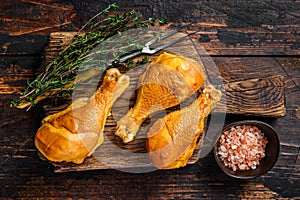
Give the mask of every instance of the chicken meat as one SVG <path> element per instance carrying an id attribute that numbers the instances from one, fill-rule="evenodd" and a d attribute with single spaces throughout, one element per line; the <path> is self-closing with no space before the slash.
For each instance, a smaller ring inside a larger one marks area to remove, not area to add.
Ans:
<path id="1" fill-rule="evenodd" d="M 205 74 L 200 63 L 192 59 L 181 56 L 179 56 L 164 52 L 148 65 L 146 70 L 139 79 L 137 97 L 134 107 L 129 110 L 120 120 L 118 120 L 115 134 L 121 138 L 125 144 L 133 140 L 141 125 L 147 117 L 157 112 L 177 105 L 192 95 L 203 85 L 205 78 Z"/>
<path id="2" fill-rule="evenodd" d="M 42 125 L 38 130 L 35 136 L 35 144 L 37 148 L 48 160 L 56 162 L 63 162 L 61 161 L 72 162 L 78 164 L 82 163 L 86 157 L 90 156 L 103 141 L 103 133 L 106 119 L 110 113 L 111 108 L 116 99 L 125 91 L 129 84 L 129 77 L 120 73 L 118 69 L 112 68 L 107 70 L 101 85 L 95 92 L 93 96 L 89 98 L 83 98 L 76 100 L 64 110 L 49 116 L 43 119 Z"/>
<path id="3" fill-rule="evenodd" d="M 147 150 L 154 165 L 161 169 L 166 169 L 177 168 L 185 166 L 192 155 L 197 144 L 197 141 L 203 132 L 205 124 L 205 120 L 220 99 L 221 97 L 221 92 L 210 85 L 208 85 L 193 103 L 179 110 L 177 110 L 168 114 L 163 118 L 158 119 L 149 130 L 147 137 Z"/>

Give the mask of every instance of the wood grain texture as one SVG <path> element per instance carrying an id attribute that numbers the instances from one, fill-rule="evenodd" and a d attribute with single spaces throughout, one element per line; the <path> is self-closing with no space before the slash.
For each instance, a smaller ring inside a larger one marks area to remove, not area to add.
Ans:
<path id="1" fill-rule="evenodd" d="M 52 163 L 56 168 L 55 172 L 74 171 L 116 168 L 148 168 L 153 166 L 146 151 L 146 136 L 148 128 L 150 127 L 148 119 L 141 128 L 137 137 L 134 141 L 128 144 L 123 144 L 121 140 L 114 135 L 116 123 L 116 120 L 126 113 L 127 109 L 134 104 L 135 95 L 137 95 L 131 91 L 136 91 L 139 77 L 145 72 L 145 68 L 139 68 L 138 70 L 128 71 L 128 68 L 124 67 L 119 70 L 124 73 L 128 72 L 127 74 L 130 78 L 130 85 L 124 94 L 119 98 L 122 100 L 116 102 L 114 107 L 112 110 L 112 115 L 107 120 L 104 131 L 105 137 L 104 142 L 89 159 L 88 157 L 83 164 L 79 165 L 67 163 Z M 51 62 L 58 54 L 63 49 L 68 45 L 75 33 L 73 32 L 55 32 L 50 35 L 48 44 L 45 48 L 45 59 L 44 64 Z M 72 102 L 67 100 L 62 102 L 58 99 L 53 99 L 43 105 L 46 114 L 51 114 L 59 111 L 67 107 Z M 174 47 L 168 50 L 171 50 L 179 52 L 185 52 L 186 55 L 198 56 L 196 49 L 190 49 L 191 45 L 192 45 L 189 40 L 184 42 L 178 47 Z M 201 143 L 199 142 L 193 156 L 189 159 L 188 164 L 193 164 L 198 160 L 200 151 Z M 150 57 L 150 61 L 154 59 L 155 56 Z M 180 33 L 175 39 L 182 36 Z"/>
<path id="2" fill-rule="evenodd" d="M 49 31 L 53 31 L 63 29 L 72 24 L 72 19 L 77 15 L 72 5 L 68 4 L 64 4 L 55 0 L 48 1 L 48 0 L 37 1 L 31 0 L 19 0 L 15 1 L 5 0 L 0 4 L 0 20 L 1 24 L 0 35 L 1 38 L 0 43 L 0 55 L 39 55 L 46 41 Z"/>
<path id="3" fill-rule="evenodd" d="M 248 181 L 241 181 L 230 178 L 220 171 L 211 154 L 193 164 L 181 169 L 162 171 L 155 171 L 147 173 L 129 173 L 117 170 L 94 170 L 82 172 L 54 173 L 53 168 L 48 162 L 40 160 L 33 142 L 33 137 L 39 125 L 41 112 L 35 109 L 30 112 L 19 111 L 9 107 L 9 100 L 14 96 L 10 94 L 0 95 L 1 109 L 1 119 L 13 119 L 26 114 L 28 118 L 17 122 L 12 122 L 0 127 L 0 150 L 1 154 L 0 183 L 0 197 L 9 199 L 24 198 L 31 199 L 35 198 L 44 199 L 78 198 L 87 199 L 125 199 L 129 196 L 136 199 L 167 199 L 174 198 L 183 199 L 187 198 L 200 199 L 234 198 L 263 199 L 290 199 L 299 197 L 299 193 L 295 188 L 300 184 L 299 169 L 299 116 L 298 112 L 300 92 L 299 87 L 300 80 L 298 71 L 299 67 L 299 58 L 291 58 L 241 57 L 237 58 L 231 57 L 216 57 L 214 60 L 220 71 L 224 80 L 231 82 L 280 74 L 285 77 L 285 91 L 287 111 L 286 116 L 278 119 L 237 116 L 226 116 L 226 123 L 244 119 L 258 119 L 269 123 L 278 131 L 281 142 L 281 151 L 279 159 L 273 169 L 266 174 L 256 179 Z M 6 59 L 3 69 L 9 68 L 11 63 L 17 63 L 12 59 Z M 30 64 L 33 58 L 25 57 L 22 62 Z M 18 76 L 18 72 L 14 71 L 12 75 Z M 36 66 L 34 62 L 28 66 Z"/>
<path id="4" fill-rule="evenodd" d="M 226 104 L 221 101 L 221 105 L 216 108 L 216 111 L 221 110 L 226 110 L 226 114 L 232 114 L 249 115 L 265 117 L 281 117 L 285 116 L 286 112 L 285 106 L 284 85 L 284 77 L 280 75 L 263 78 L 251 79 L 250 80 L 234 82 L 230 83 L 224 85 L 224 96 L 226 96 Z"/>
<path id="5" fill-rule="evenodd" d="M 229 114 L 242 114 L 258 116 L 281 117 L 285 115 L 284 92 L 284 76 L 273 76 L 262 79 L 243 80 L 238 82 L 226 84 L 224 86 L 224 95 L 226 95 L 226 103 L 222 103 L 217 111 L 224 110 L 226 106 L 226 112 Z M 77 32 L 55 32 L 50 34 L 49 39 L 44 51 L 44 65 L 52 61 L 58 54 L 62 50 L 71 42 L 72 38 Z M 174 47 L 179 54 L 187 55 L 197 60 L 200 60 L 199 56 L 193 48 L 186 48 L 190 43 L 189 41 L 181 43 L 180 50 L 176 46 Z M 130 77 L 132 83 L 131 90 L 134 90 L 134 85 L 136 85 L 139 77 L 143 71 L 132 73 Z M 219 73 L 208 74 L 212 80 L 216 80 Z M 57 111 L 57 108 L 48 107 L 46 111 L 51 113 L 51 108 Z M 204 59 L 199 62 L 204 63 L 204 67 L 207 66 Z M 212 70 L 219 70 L 216 68 L 212 68 L 211 73 L 215 73 Z M 124 67 L 123 72 L 125 73 L 128 71 Z M 166 50 L 173 51 L 172 47 Z M 206 72 L 210 73 L 209 69 L 206 69 Z M 179 33 L 178 38 L 183 36 Z M 154 58 L 150 58 L 150 60 Z"/>
<path id="6" fill-rule="evenodd" d="M 291 0 L 285 1 L 281 0 L 271 1 L 266 0 L 256 1 L 237 1 L 233 0 L 209 1 L 182 1 L 178 0 L 172 1 L 161 1 L 157 0 L 149 1 L 139 1 L 129 4 L 123 1 L 116 1 L 124 10 L 133 9 L 137 9 L 146 17 L 166 18 L 173 22 L 175 27 L 187 29 L 200 30 L 198 37 L 199 45 L 203 46 L 212 55 L 299 55 L 299 33 L 300 29 L 299 22 L 299 12 L 300 2 Z M 90 8 L 92 1 L 73 5 L 79 13 L 85 12 L 84 7 L 91 11 L 91 15 L 95 10 L 100 9 L 108 5 L 109 2 Z M 281 43 L 282 40 L 286 42 Z"/>
<path id="7" fill-rule="evenodd" d="M 283 76 L 279 75 L 258 79 L 253 79 L 226 84 L 224 87 L 226 99 L 226 104 L 223 100 L 217 106 L 214 112 L 222 112 L 226 111 L 227 114 L 234 114 L 265 117 L 282 117 L 286 114 L 284 91 L 284 81 Z M 111 115 L 107 120 L 104 133 L 106 137 L 103 143 L 90 158 L 87 158 L 83 164 L 79 165 L 67 163 L 55 163 L 51 162 L 55 167 L 56 172 L 76 171 L 113 168 L 114 169 L 121 168 L 142 168 L 153 167 L 146 153 L 146 148 L 145 143 L 147 127 L 149 127 L 149 122 L 146 122 L 147 126 L 146 127 L 142 126 L 137 139 L 130 143 L 124 145 L 120 139 L 114 135 L 116 123 L 115 119 Z M 48 104 L 44 105 L 45 111 L 49 114 L 57 112 L 62 108 L 66 108 L 68 104 L 62 104 L 61 108 L 57 108 L 55 104 Z M 201 142 L 199 142 L 193 155 L 188 162 L 188 164 L 194 164 L 199 159 L 201 147 Z M 119 116 L 120 109 L 127 107 L 127 104 L 121 106 L 117 100 L 116 104 L 118 104 L 116 110 Z M 136 85 L 137 75 L 131 83 Z M 134 100 L 132 100 L 130 105 L 134 105 Z"/>
<path id="8" fill-rule="evenodd" d="M 230 114 L 243 114 L 255 116 L 276 117 L 281 117 L 285 115 L 283 76 L 274 76 L 263 79 L 254 79 L 225 84 L 224 89 L 224 94 L 226 97 L 226 103 L 217 104 L 216 112 L 221 111 Z M 139 136 L 135 141 L 125 145 L 114 134 L 116 123 L 114 117 L 109 117 L 106 124 L 104 133 L 106 137 L 103 143 L 90 158 L 87 158 L 83 164 L 79 165 L 67 163 L 52 163 L 56 168 L 56 172 L 74 171 L 115 168 L 144 168 L 152 166 L 151 162 L 148 157 L 145 144 L 147 129 L 150 127 L 148 122 L 139 132 Z M 62 50 L 68 45 L 75 33 L 73 32 L 56 32 L 50 34 L 48 43 L 45 49 L 45 59 L 44 64 L 51 62 L 58 54 Z M 119 115 L 117 119 L 122 116 L 120 112 L 125 114 L 128 107 L 133 106 L 135 97 L 131 91 L 135 91 L 138 80 L 144 69 L 132 71 L 129 75 L 131 82 L 129 87 L 126 91 L 120 98 L 126 100 L 122 103 L 116 102 L 117 106 L 112 111 Z M 72 101 L 61 101 L 55 99 L 44 104 L 44 108 L 47 115 L 54 113 L 66 108 Z M 198 54 L 195 54 L 195 49 L 183 47 L 192 45 L 188 43 L 183 43 L 178 53 L 183 52 L 187 55 L 198 58 Z M 188 164 L 193 164 L 198 160 L 200 155 L 201 143 L 199 142 L 195 151 Z M 127 71 L 125 67 L 122 71 L 125 73 Z M 130 103 L 125 99 L 131 99 Z M 170 51 L 175 50 L 170 47 Z M 182 37 L 180 35 L 176 37 Z M 129 152 L 121 151 L 124 150 Z"/>
<path id="9" fill-rule="evenodd" d="M 20 0 L 16 1 L 7 1 L 1 4 L 0 8 L 2 12 L 0 12 L 0 21 L 2 22 L 2 26 L 1 33 L 9 33 L 10 36 L 18 36 L 27 34 L 38 33 L 42 33 L 50 29 L 55 29 L 60 30 L 57 28 L 71 24 L 72 19 L 76 15 L 74 11 L 74 7 L 72 5 L 62 4 L 55 0 L 53 1 L 44 0 L 40 1 L 28 0 Z M 42 18 L 38 16 L 43 16 Z"/>
<path id="10" fill-rule="evenodd" d="M 21 56 L 17 58 L 11 57 L 0 57 L 0 117 L 0 128 L 7 125 L 16 123 L 31 117 L 31 114 L 17 109 L 10 108 L 10 101 L 13 99 L 18 97 L 18 93 L 22 92 L 25 88 L 27 80 L 30 80 L 34 78 L 34 74 L 35 70 L 40 63 L 40 58 L 31 56 Z"/>
<path id="11" fill-rule="evenodd" d="M 166 16 L 172 21 L 183 26 L 192 22 L 196 25 L 186 29 L 200 29 L 199 42 L 211 49 L 206 49 L 213 55 L 224 55 L 212 57 L 225 82 L 232 82 L 278 75 L 284 76 L 284 88 L 286 108 L 286 113 L 285 117 L 275 119 L 271 118 L 234 115 L 226 115 L 226 123 L 246 119 L 255 119 L 269 123 L 278 131 L 281 143 L 281 150 L 279 158 L 275 166 L 266 174 L 253 180 L 243 181 L 230 178 L 220 171 L 211 154 L 193 164 L 181 169 L 155 171 L 147 173 L 129 173 L 117 170 L 94 170 L 82 172 L 54 173 L 53 166 L 47 162 L 40 160 L 33 142 L 33 137 L 39 125 L 43 113 L 37 107 L 29 112 L 9 107 L 9 101 L 16 96 L 8 92 L 0 94 L 0 199 L 7 199 L 148 199 L 299 199 L 300 195 L 299 190 L 300 180 L 299 131 L 300 109 L 299 105 L 300 87 L 299 28 L 299 0 L 259 0 L 253 1 L 247 0 L 193 1 L 195 0 L 181 1 L 177 0 L 169 1 L 156 0 L 150 1 L 143 0 L 127 1 L 118 1 L 124 9 L 135 8 L 142 12 L 146 17 L 155 15 L 155 17 Z M 10 36 L 10 21 L 6 21 L 1 18 L 0 27 L 5 27 L 5 32 L 0 32 L 0 44 L 1 76 L 0 87 L 6 84 L 10 87 L 9 91 L 19 91 L 27 78 L 34 76 L 34 72 L 39 65 L 41 50 L 47 41 L 47 37 L 50 32 L 57 31 L 76 30 L 89 18 L 112 1 L 49 0 L 31 1 L 36 4 L 40 2 L 51 5 L 57 4 L 62 7 L 72 5 L 77 16 L 69 19 L 73 22 L 68 25 L 55 27 L 39 32 L 17 36 Z M 38 6 L 23 0 L 2 0 L 0 7 L 1 16 L 8 14 L 13 22 L 13 28 L 25 26 L 26 30 L 36 29 L 36 24 L 21 22 L 20 18 L 37 20 L 38 24 L 45 19 L 53 19 L 59 9 L 44 15 L 36 15 Z M 58 24 L 63 24 L 64 18 L 68 19 L 68 15 L 62 14 L 56 17 Z M 256 57 L 252 55 L 274 55 L 272 57 Z M 218 32 L 223 40 L 219 43 Z M 10 70 L 17 65 L 19 70 Z M 287 57 L 281 57 L 275 55 L 287 55 Z M 244 40 L 239 45 L 240 37 Z M 24 76 L 19 78 L 20 72 Z M 7 79 L 6 74 L 9 70 L 9 74 Z M 242 55 L 251 55 L 247 57 Z"/>
<path id="12" fill-rule="evenodd" d="M 300 25 L 299 27 L 300 5 L 299 1 L 289 0 L 282 0 L 270 1 L 266 0 L 254 1 L 248 1 L 222 0 L 217 2 L 195 1 L 163 1 L 157 0 L 149 1 L 139 1 L 129 2 L 118 0 L 116 1 L 121 7 L 120 13 L 122 12 L 134 9 L 143 14 L 146 19 L 152 17 L 169 19 L 172 23 L 171 27 L 190 31 L 197 30 L 200 32 L 194 37 L 199 41 L 199 45 L 203 47 L 208 51 L 210 55 L 299 55 Z M 37 54 L 41 51 L 42 46 L 45 42 L 45 36 L 54 31 L 71 30 L 77 30 L 91 17 L 103 9 L 111 3 L 110 1 L 99 2 L 95 0 L 85 1 L 43 0 L 38 2 L 36 1 L 17 0 L 15 1 L 5 1 L 0 7 L 0 19 L 3 28 L 1 29 L 0 34 L 3 39 L 0 42 L 0 53 L 18 54 Z M 20 36 L 15 39 L 15 35 Z"/>

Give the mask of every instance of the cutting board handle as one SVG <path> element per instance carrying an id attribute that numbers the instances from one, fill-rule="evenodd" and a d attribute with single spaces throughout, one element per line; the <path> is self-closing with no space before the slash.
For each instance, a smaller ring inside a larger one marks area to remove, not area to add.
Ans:
<path id="1" fill-rule="evenodd" d="M 252 79 L 224 84 L 223 97 L 216 109 L 217 112 L 224 112 L 224 111 L 228 114 L 234 114 L 249 115 L 263 117 L 274 117 L 276 118 L 285 116 L 286 112 L 285 104 L 284 89 L 284 77 L 280 75 L 270 76 L 271 77 Z"/>

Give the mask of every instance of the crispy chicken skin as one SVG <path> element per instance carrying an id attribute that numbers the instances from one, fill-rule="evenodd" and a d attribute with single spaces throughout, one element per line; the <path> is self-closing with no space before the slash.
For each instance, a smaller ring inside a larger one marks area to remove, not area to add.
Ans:
<path id="1" fill-rule="evenodd" d="M 120 73 L 115 67 L 107 71 L 102 84 L 91 98 L 81 99 L 74 101 L 69 107 L 62 111 L 44 118 L 42 122 L 42 125 L 38 130 L 35 136 L 35 144 L 37 148 L 48 160 L 56 162 L 63 162 L 61 161 L 72 162 L 78 164 L 82 163 L 86 157 L 90 156 L 103 141 L 103 132 L 106 119 L 110 112 L 112 106 L 115 101 L 125 90 L 129 84 L 129 77 Z"/>
<path id="2" fill-rule="evenodd" d="M 190 105 L 182 109 L 170 113 L 163 118 L 159 118 L 150 129 L 147 136 L 147 150 L 154 165 L 161 169 L 165 169 L 178 168 L 186 165 L 187 161 L 192 155 L 197 144 L 196 145 L 197 140 L 203 131 L 205 120 L 221 97 L 221 92 L 212 86 L 206 86 L 205 88 L 198 98 Z"/>
<path id="3" fill-rule="evenodd" d="M 152 114 L 164 109 L 177 105 L 192 95 L 203 85 L 205 77 L 201 64 L 192 59 L 171 54 L 164 52 L 149 64 L 145 73 L 140 78 L 138 82 L 138 86 L 137 99 L 134 107 L 130 109 L 126 115 L 125 115 L 117 122 L 116 133 L 123 141 L 125 143 L 131 142 L 138 131 L 140 126 L 145 119 Z"/>

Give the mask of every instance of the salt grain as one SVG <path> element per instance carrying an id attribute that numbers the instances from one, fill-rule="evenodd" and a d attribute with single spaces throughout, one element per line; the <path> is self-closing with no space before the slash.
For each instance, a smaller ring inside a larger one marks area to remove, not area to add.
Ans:
<path id="1" fill-rule="evenodd" d="M 222 152 L 226 152 L 227 149 L 222 145 L 221 144 L 220 148 Z"/>
<path id="2" fill-rule="evenodd" d="M 239 167 L 240 170 L 245 170 L 246 166 L 245 164 L 241 164 Z"/>

